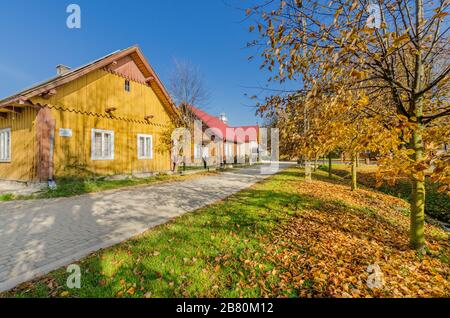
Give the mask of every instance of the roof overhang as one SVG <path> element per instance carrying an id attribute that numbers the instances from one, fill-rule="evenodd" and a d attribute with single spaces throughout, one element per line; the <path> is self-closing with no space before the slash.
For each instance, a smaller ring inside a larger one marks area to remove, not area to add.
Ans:
<path id="1" fill-rule="evenodd" d="M 138 46 L 134 46 L 127 49 L 113 53 L 79 68 L 73 70 L 64 74 L 32 87 L 17 94 L 0 101 L 0 109 L 6 107 L 12 106 L 23 107 L 27 106 L 27 103 L 32 106 L 30 99 L 37 96 L 42 96 L 54 94 L 56 88 L 72 81 L 91 72 L 105 67 L 126 56 L 131 56 L 135 63 L 146 78 L 146 82 L 155 92 L 162 102 L 173 116 L 179 116 L 178 110 L 172 101 L 168 92 L 148 62 Z"/>

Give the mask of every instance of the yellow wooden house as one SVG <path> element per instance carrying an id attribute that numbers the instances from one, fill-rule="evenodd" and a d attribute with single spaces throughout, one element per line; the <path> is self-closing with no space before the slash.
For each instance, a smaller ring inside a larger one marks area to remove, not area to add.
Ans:
<path id="1" fill-rule="evenodd" d="M 177 110 L 160 80 L 137 46 L 115 52 L 76 69 L 71 69 L 60 64 L 57 68 L 57 76 L 54 78 L 0 101 L 0 179 L 22 181 L 45 181 L 63 176 L 82 175 L 86 173 L 101 175 L 134 174 L 170 170 L 170 152 L 162 144 L 162 136 L 169 128 L 173 119 L 177 116 Z"/>

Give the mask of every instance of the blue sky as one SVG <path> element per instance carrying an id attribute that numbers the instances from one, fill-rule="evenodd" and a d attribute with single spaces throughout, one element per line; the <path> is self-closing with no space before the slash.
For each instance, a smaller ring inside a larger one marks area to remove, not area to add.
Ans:
<path id="1" fill-rule="evenodd" d="M 0 51 L 0 98 L 5 97 L 35 83 L 54 76 L 56 64 L 61 64 L 76 67 L 116 50 L 138 44 L 162 80 L 166 82 L 173 68 L 173 58 L 188 60 L 199 67 L 211 92 L 211 102 L 203 109 L 215 115 L 223 111 L 227 113 L 231 124 L 239 125 L 252 124 L 263 121 L 254 115 L 255 109 L 251 107 L 253 102 L 243 95 L 251 95 L 259 92 L 246 87 L 265 85 L 268 74 L 260 71 L 258 60 L 249 62 L 248 57 L 256 52 L 244 47 L 253 35 L 248 33 L 248 22 L 242 22 L 246 14 L 235 7 L 246 7 L 253 1 L 225 0 L 167 0 L 163 1 L 147 0 L 108 1 L 104 0 L 73 0 L 69 1 L 57 0 L 17 0 L 13 1 L 0 1 L 0 31 L 2 47 Z M 78 30 L 66 28 L 66 8 L 71 2 L 80 5 L 82 12 L 82 28 Z"/>

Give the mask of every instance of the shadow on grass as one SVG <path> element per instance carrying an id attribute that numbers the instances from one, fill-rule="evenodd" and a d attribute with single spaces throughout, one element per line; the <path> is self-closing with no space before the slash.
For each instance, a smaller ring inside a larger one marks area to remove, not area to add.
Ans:
<path id="1" fill-rule="evenodd" d="M 430 216 L 446 223 L 450 223 L 450 197 L 447 193 L 438 191 L 440 184 L 433 183 L 428 177 L 426 180 L 426 196 L 425 213 Z M 410 203 L 411 197 L 412 186 L 407 178 L 400 178 L 392 185 L 385 182 L 379 186 L 376 186 L 375 172 L 359 171 L 357 176 L 359 184 L 371 189 L 400 198 Z M 338 169 L 333 169 L 333 174 L 343 179 L 343 182 L 350 183 L 351 173 L 343 167 Z M 327 171 L 327 166 L 321 166 L 319 170 Z M 325 177 L 319 177 L 323 182 Z M 328 183 L 333 181 L 328 179 Z"/>
<path id="2" fill-rule="evenodd" d="M 298 194 L 296 186 L 302 176 L 299 169 L 288 169 L 227 199 L 182 216 L 174 220 L 151 230 L 142 235 L 107 249 L 99 251 L 80 261 L 82 272 L 82 288 L 78 290 L 70 290 L 70 296 L 79 297 L 237 297 L 260 297 L 262 293 L 258 286 L 247 287 L 243 293 L 241 287 L 255 271 L 264 278 L 264 272 L 279 265 L 265 259 L 264 255 L 278 231 L 296 218 L 303 218 L 309 221 L 362 240 L 373 240 L 392 249 L 403 250 L 407 248 L 407 233 L 405 229 L 380 216 L 377 211 L 369 207 L 354 207 L 342 201 L 318 199 L 313 196 Z M 37 297 L 58 296 L 65 288 L 65 282 L 68 275 L 63 268 L 42 279 L 38 279 L 35 284 L 18 291 L 15 296 L 30 296 Z M 245 265 L 247 261 L 265 265 L 260 269 L 257 265 L 250 267 Z M 48 287 L 48 279 L 53 279 L 57 287 L 52 289 Z M 21 292 L 26 288 L 30 288 L 30 292 Z M 298 246 L 298 249 L 302 249 L 308 246 Z M 280 295 L 285 295 L 285 291 L 280 291 Z M 330 182 L 343 183 L 336 180 Z M 311 229 L 301 229 L 306 232 Z"/>

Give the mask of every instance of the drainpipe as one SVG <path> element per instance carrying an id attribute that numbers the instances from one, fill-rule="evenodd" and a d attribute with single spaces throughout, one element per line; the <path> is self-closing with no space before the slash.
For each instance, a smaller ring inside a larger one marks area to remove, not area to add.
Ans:
<path id="1" fill-rule="evenodd" d="M 50 138 L 49 152 L 49 156 L 48 169 L 49 169 L 48 174 L 49 172 L 48 181 L 48 187 L 51 189 L 55 189 L 56 187 L 56 183 L 53 178 L 53 161 L 54 147 L 54 143 L 55 135 L 54 128 L 53 128 L 51 129 L 50 130 L 50 134 L 49 138 Z"/>

